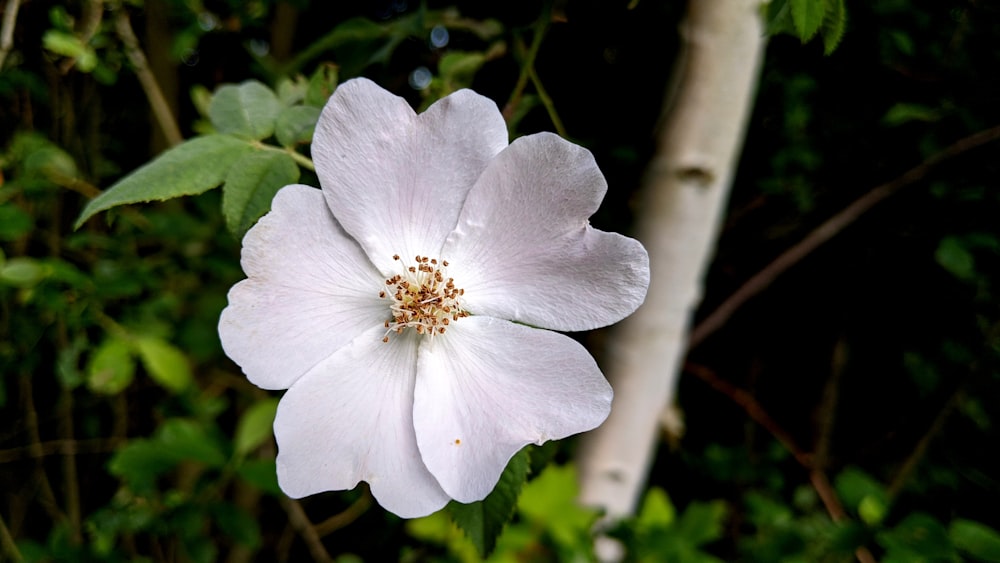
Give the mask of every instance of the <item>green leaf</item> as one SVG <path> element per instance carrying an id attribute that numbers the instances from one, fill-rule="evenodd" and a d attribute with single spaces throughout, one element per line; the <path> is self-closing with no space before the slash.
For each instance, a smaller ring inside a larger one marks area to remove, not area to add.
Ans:
<path id="1" fill-rule="evenodd" d="M 666 492 L 662 488 L 654 487 L 649 490 L 644 499 L 637 518 L 637 527 L 644 529 L 657 528 L 665 528 L 671 525 L 675 521 L 676 515 L 675 509 Z"/>
<path id="2" fill-rule="evenodd" d="M 42 38 L 44 48 L 56 54 L 75 59 L 77 68 L 83 72 L 91 72 L 98 63 L 95 51 L 74 34 L 53 29 L 49 29 Z"/>
<path id="3" fill-rule="evenodd" d="M 787 34 L 796 35 L 795 26 L 791 12 L 790 0 L 773 0 L 767 3 L 766 23 L 766 33 L 769 35 Z"/>
<path id="4" fill-rule="evenodd" d="M 590 545 L 591 528 L 598 517 L 597 511 L 580 506 L 577 501 L 578 485 L 575 467 L 571 465 L 560 466 L 550 465 L 537 477 L 526 484 L 518 502 L 518 508 L 521 516 L 541 527 L 547 529 L 553 538 L 561 545 L 573 550 L 578 550 Z"/>
<path id="5" fill-rule="evenodd" d="M 863 471 L 855 467 L 847 467 L 835 478 L 835 488 L 846 507 L 858 513 L 862 520 L 871 525 L 878 524 L 888 511 L 889 499 L 882 484 Z"/>
<path id="6" fill-rule="evenodd" d="M 953 275 L 959 279 L 969 281 L 976 277 L 975 261 L 973 256 L 961 239 L 953 236 L 947 236 L 941 240 L 935 253 L 935 258 L 939 265 L 946 269 Z"/>
<path id="7" fill-rule="evenodd" d="M 309 80 L 304 102 L 307 105 L 322 108 L 338 85 L 339 75 L 339 69 L 336 65 L 329 63 L 324 63 L 318 67 Z M 336 28 L 338 29 L 353 20 L 349 20 Z"/>
<path id="8" fill-rule="evenodd" d="M 33 217 L 30 214 L 11 204 L 0 204 L 0 241 L 13 241 L 29 233 L 34 225 Z"/>
<path id="9" fill-rule="evenodd" d="M 131 347 L 127 341 L 114 337 L 109 337 L 92 353 L 87 369 L 87 384 L 89 389 L 97 393 L 109 395 L 118 394 L 130 385 L 134 378 L 135 364 Z"/>
<path id="10" fill-rule="evenodd" d="M 256 403 L 245 411 L 237 424 L 234 440 L 234 451 L 237 456 L 242 456 L 254 450 L 272 436 L 272 427 L 278 403 L 278 398 L 269 398 Z"/>
<path id="11" fill-rule="evenodd" d="M 226 85 L 219 88 L 213 96 L 208 108 L 209 118 L 217 131 L 252 140 L 262 140 L 272 135 L 281 105 L 275 93 L 266 86 L 256 80 L 250 80 L 237 85 Z"/>
<path id="12" fill-rule="evenodd" d="M 475 546 L 482 558 L 486 558 L 493 550 L 504 527 L 512 518 L 519 494 L 527 477 L 529 464 L 529 454 L 527 449 L 521 449 L 508 463 L 496 487 L 484 500 L 469 504 L 453 502 L 448 505 L 448 510 L 454 522 L 460 527 Z"/>
<path id="13" fill-rule="evenodd" d="M 826 16 L 823 21 L 822 32 L 824 47 L 824 53 L 828 55 L 832 54 L 841 41 L 845 32 L 847 19 L 845 0 L 828 0 Z"/>
<path id="14" fill-rule="evenodd" d="M 877 540 L 886 550 L 885 560 L 912 561 L 944 561 L 953 560 L 957 554 L 945 529 L 935 518 L 923 513 L 913 513 L 908 516 L 896 526 L 889 530 L 885 530 L 877 534 Z"/>
<path id="15" fill-rule="evenodd" d="M 31 258 L 23 257 L 16 257 L 5 261 L 0 268 L 0 284 L 10 285 L 16 287 L 27 288 L 36 285 L 48 275 L 48 269 L 40 262 Z"/>
<path id="16" fill-rule="evenodd" d="M 273 151 L 262 151 L 247 154 L 231 168 L 224 185 L 222 206 L 228 229 L 239 239 L 264 214 L 270 209 L 271 201 L 278 190 L 287 185 L 295 183 L 299 178 L 300 170 L 292 157 L 284 153 Z"/>
<path id="17" fill-rule="evenodd" d="M 222 184 L 232 164 L 255 148 L 247 142 L 228 135 L 208 135 L 187 141 L 168 150 L 122 179 L 88 203 L 74 225 L 76 229 L 96 213 L 119 205 L 157 200 L 165 200 L 186 195 L 199 194 Z"/>
<path id="18" fill-rule="evenodd" d="M 315 127 L 321 113 L 321 109 L 313 106 L 294 106 L 285 109 L 278 115 L 275 131 L 275 136 L 281 145 L 290 148 L 300 144 L 309 143 L 312 139 Z"/>
<path id="19" fill-rule="evenodd" d="M 157 433 L 155 439 L 163 448 L 168 450 L 179 459 L 197 461 L 212 467 L 220 467 L 226 463 L 226 457 L 217 441 L 211 438 L 202 424 L 193 420 L 178 418 L 166 420 Z"/>
<path id="20" fill-rule="evenodd" d="M 699 546 L 717 540 L 723 536 L 723 526 L 726 515 L 726 504 L 720 500 L 707 502 L 694 501 L 689 504 L 677 521 L 676 529 L 680 536 L 685 538 L 692 546 Z"/>
<path id="21" fill-rule="evenodd" d="M 165 341 L 154 337 L 140 337 L 135 342 L 135 346 L 144 367 L 150 376 L 158 383 L 169 390 L 176 393 L 184 390 L 192 384 L 193 378 L 186 356 L 177 348 Z"/>
<path id="22" fill-rule="evenodd" d="M 228 503 L 221 503 L 210 506 L 215 521 L 221 531 L 236 542 L 253 550 L 257 549 L 261 543 L 261 536 L 260 527 L 256 519 L 251 517 L 245 510 Z"/>
<path id="23" fill-rule="evenodd" d="M 996 530 L 978 522 L 964 519 L 954 519 L 949 528 L 949 535 L 953 544 L 958 548 L 978 560 L 993 563 L 1000 563 L 1000 534 Z"/>
<path id="24" fill-rule="evenodd" d="M 819 31 L 823 24 L 825 19 L 827 7 L 824 0 L 790 0 L 791 13 L 796 32 L 803 43 L 809 41 Z"/>
<path id="25" fill-rule="evenodd" d="M 939 121 L 941 116 L 937 110 L 920 104 L 901 103 L 897 103 L 888 110 L 882 120 L 888 125 L 895 126 L 914 121 L 929 123 Z"/>
<path id="26" fill-rule="evenodd" d="M 245 481 L 263 491 L 279 497 L 282 493 L 278 484 L 276 474 L 276 466 L 274 458 L 267 460 L 247 460 L 241 463 L 237 469 L 237 474 Z"/>

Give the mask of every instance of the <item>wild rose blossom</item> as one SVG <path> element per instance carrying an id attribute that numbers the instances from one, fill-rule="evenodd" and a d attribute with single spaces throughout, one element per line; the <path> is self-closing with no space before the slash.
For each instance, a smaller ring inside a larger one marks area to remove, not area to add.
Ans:
<path id="1" fill-rule="evenodd" d="M 507 462 L 520 448 L 596 428 L 609 414 L 612 391 L 593 359 L 579 343 L 554 331 L 585 331 L 620 321 L 642 304 L 648 283 L 648 255 L 636 240 L 591 228 L 587 220 L 597 209 L 608 187 L 590 152 L 547 132 L 520 138 L 509 144 L 505 123 L 494 102 L 467 89 L 453 93 L 417 116 L 404 100 L 361 78 L 339 85 L 321 115 L 311 148 L 322 190 L 302 185 L 285 186 L 275 197 L 270 211 L 244 237 L 241 264 L 248 278 L 233 286 L 218 328 L 224 349 L 255 385 L 265 389 L 288 389 L 279 404 L 275 422 L 278 482 L 285 493 L 296 498 L 324 491 L 351 489 L 364 479 L 381 506 L 402 517 L 418 517 L 439 510 L 451 499 L 466 503 L 483 499 L 495 486 Z"/>

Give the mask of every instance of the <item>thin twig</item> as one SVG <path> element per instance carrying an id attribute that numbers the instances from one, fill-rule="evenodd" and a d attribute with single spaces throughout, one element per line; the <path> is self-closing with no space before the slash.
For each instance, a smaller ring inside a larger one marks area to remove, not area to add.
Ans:
<path id="1" fill-rule="evenodd" d="M 283 497 L 280 501 L 288 516 L 290 524 L 305 542 L 314 560 L 318 562 L 331 562 L 332 558 L 320 539 L 315 528 L 298 501 Z"/>
<path id="2" fill-rule="evenodd" d="M 0 26 L 0 69 L 2 69 L 6 57 L 13 47 L 13 32 L 15 27 L 17 14 L 19 9 L 20 0 L 8 0 L 4 8 L 4 12 L 2 26 Z"/>
<path id="3" fill-rule="evenodd" d="M 551 18 L 552 0 L 547 0 L 544 4 L 543 9 L 535 28 L 532 43 L 523 61 L 520 74 L 510 97 L 503 110 L 502 114 L 508 123 L 516 112 L 522 98 L 524 90 L 530 78 L 530 73 L 534 66 L 534 63 Z"/>
<path id="4" fill-rule="evenodd" d="M 533 64 L 529 69 L 530 78 L 546 111 L 558 134 L 563 137 L 568 137 L 566 130 L 557 112 L 553 101 L 544 87 Z"/>
<path id="5" fill-rule="evenodd" d="M 747 281 L 692 330 L 689 337 L 689 349 L 695 347 L 724 325 L 733 314 L 747 301 L 768 287 L 779 276 L 807 256 L 818 247 L 835 236 L 869 210 L 902 188 L 923 179 L 932 169 L 943 162 L 990 142 L 1000 139 L 1000 125 L 961 139 L 895 179 L 876 187 L 815 229 L 801 241 L 784 252 Z"/>
<path id="6" fill-rule="evenodd" d="M 799 464 L 808 469 L 812 469 L 813 460 L 811 455 L 798 447 L 793 437 L 776 422 L 750 393 L 738 387 L 719 377 L 708 367 L 688 362 L 685 366 L 685 371 L 694 375 L 727 397 L 742 408 L 748 416 L 775 437 L 793 456 Z"/>
<path id="7" fill-rule="evenodd" d="M 81 509 L 77 467 L 75 455 L 67 455 L 62 457 L 63 479 L 66 511 L 70 525 L 71 541 L 77 545 L 82 542 L 81 525 Z M 60 436 L 63 440 L 74 441 L 73 400 L 72 392 L 68 387 L 64 387 L 61 394 L 59 430 Z"/>
<path id="8" fill-rule="evenodd" d="M 42 442 L 23 447 L 0 450 L 0 464 L 7 463 L 23 459 L 35 459 L 55 455 L 66 455 L 70 456 L 82 454 L 107 453 L 115 450 L 122 440 L 118 438 L 99 438 L 84 440 L 57 440 Z"/>
<path id="9" fill-rule="evenodd" d="M 23 561 L 23 557 L 19 551 L 17 546 L 1 514 L 0 515 L 0 554 L 5 554 L 11 561 L 19 563 Z"/>
<path id="10" fill-rule="evenodd" d="M 747 415 L 774 436 L 808 472 L 810 483 L 816 491 L 828 514 L 834 522 L 841 522 L 849 519 L 824 470 L 814 466 L 816 456 L 808 453 L 799 448 L 790 434 L 779 425 L 750 393 L 720 378 L 709 368 L 688 362 L 685 366 L 686 371 L 695 375 L 744 409 Z M 855 553 L 857 559 L 863 563 L 874 563 L 875 559 L 866 546 L 860 546 Z"/>
<path id="11" fill-rule="evenodd" d="M 358 518 L 366 512 L 372 503 L 372 496 L 366 486 L 364 494 L 342 512 L 334 515 L 320 523 L 314 526 L 317 537 L 323 537 L 354 522 Z"/>
<path id="12" fill-rule="evenodd" d="M 932 440 L 942 429 L 946 421 L 960 402 L 963 395 L 964 386 L 960 385 L 953 393 L 938 413 L 927 431 L 920 439 L 914 449 L 899 468 L 887 486 L 886 493 L 890 501 L 897 497 L 925 454 Z"/>
<path id="13" fill-rule="evenodd" d="M 40 449 L 41 442 L 38 427 L 38 417 L 33 398 L 33 389 L 30 376 L 22 375 L 21 382 L 24 398 L 25 427 L 30 441 L 29 447 L 33 457 L 37 459 L 36 472 L 40 496 L 40 503 L 54 521 L 61 523 L 66 522 L 66 515 L 61 512 L 41 458 Z"/>
<path id="14" fill-rule="evenodd" d="M 125 47 L 125 53 L 133 67 L 150 104 L 156 119 L 169 145 L 172 146 L 180 144 L 183 140 L 180 130 L 167 101 L 154 75 L 149 66 L 148 61 L 140 46 L 132 27 L 127 13 L 123 7 L 116 8 L 115 24 L 116 30 Z"/>
<path id="15" fill-rule="evenodd" d="M 82 28 L 78 35 L 81 43 L 85 44 L 89 43 L 100 27 L 102 19 L 104 8 L 102 0 L 90 0 L 86 2 L 84 10 L 84 20 Z M 68 58 L 61 64 L 59 69 L 62 74 L 65 74 L 75 65 L 78 60 L 77 58 Z"/>

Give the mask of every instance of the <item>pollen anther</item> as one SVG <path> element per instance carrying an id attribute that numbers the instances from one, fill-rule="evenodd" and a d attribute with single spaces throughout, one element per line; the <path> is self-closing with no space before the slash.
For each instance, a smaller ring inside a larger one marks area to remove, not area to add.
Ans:
<path id="1" fill-rule="evenodd" d="M 455 287 L 454 279 L 446 276 L 444 269 L 449 265 L 448 261 L 417 255 L 414 260 L 414 265 L 406 266 L 404 260 L 403 273 L 394 275 L 386 280 L 389 291 L 379 291 L 379 297 L 391 299 L 390 309 L 393 319 L 384 321 L 386 332 L 382 342 L 388 342 L 390 333 L 402 334 L 405 328 L 413 328 L 417 334 L 432 336 L 446 333 L 445 325 L 469 315 L 462 306 L 459 300 L 465 290 Z M 401 260 L 398 254 L 393 256 L 393 260 Z"/>

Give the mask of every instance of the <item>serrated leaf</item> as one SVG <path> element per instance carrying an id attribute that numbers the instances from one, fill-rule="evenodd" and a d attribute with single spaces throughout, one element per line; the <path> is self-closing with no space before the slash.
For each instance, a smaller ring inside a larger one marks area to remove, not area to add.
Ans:
<path id="1" fill-rule="evenodd" d="M 250 80 L 237 85 L 226 85 L 219 88 L 213 96 L 208 108 L 208 114 L 211 122 L 217 131 L 252 140 L 262 140 L 272 135 L 278 113 L 281 109 L 281 105 L 275 93 L 265 85 L 255 80 Z"/>
<path id="2" fill-rule="evenodd" d="M 558 543 L 571 549 L 576 549 L 590 542 L 591 528 L 598 517 L 598 511 L 583 507 L 577 502 L 578 486 L 576 471 L 573 465 L 558 466 L 550 464 L 540 475 L 525 485 L 518 503 L 519 514 L 539 526 L 544 527 Z"/>
<path id="3" fill-rule="evenodd" d="M 179 463 L 186 460 L 198 461 L 212 467 L 221 467 L 226 461 L 219 446 L 198 423 L 185 419 L 167 419 L 152 438 L 133 440 L 118 449 L 112 457 L 108 465 L 109 472 L 124 479 L 135 489 L 147 489 L 153 487 L 156 477 L 171 470 Z"/>
<path id="4" fill-rule="evenodd" d="M 279 399 L 269 398 L 256 403 L 245 411 L 237 424 L 234 439 L 234 451 L 237 456 L 242 456 L 254 450 L 268 439 L 273 433 L 272 427 Z"/>
<path id="5" fill-rule="evenodd" d="M 179 392 L 189 387 L 193 380 L 187 357 L 178 349 L 164 340 L 152 337 L 140 337 L 135 342 L 135 347 L 146 371 L 155 381 L 172 392 Z"/>
<path id="6" fill-rule="evenodd" d="M 89 202 L 73 227 L 78 228 L 88 219 L 98 212 L 120 205 L 157 200 L 161 201 L 182 196 L 199 194 L 222 184 L 232 164 L 245 154 L 256 149 L 247 142 L 232 136 L 215 134 L 192 139 L 168 150 L 122 179 Z"/>
<path id="7" fill-rule="evenodd" d="M 803 43 L 809 41 L 820 29 L 824 22 L 826 14 L 827 6 L 824 0 L 790 0 L 791 15 L 795 28 L 797 34 Z"/>
<path id="8" fill-rule="evenodd" d="M 462 529 L 478 551 L 482 558 L 485 558 L 492 552 L 503 529 L 513 516 L 519 494 L 527 477 L 529 465 L 529 454 L 527 449 L 522 449 L 510 459 L 496 487 L 484 500 L 469 504 L 453 502 L 448 505 L 448 511 L 455 524 Z"/>
<path id="9" fill-rule="evenodd" d="M 96 393 L 111 395 L 118 394 L 130 385 L 134 378 L 135 363 L 129 343 L 120 338 L 112 337 L 105 340 L 94 352 L 91 356 L 87 368 L 87 385 L 90 390 Z"/>
<path id="10" fill-rule="evenodd" d="M 227 227 L 240 240 L 255 221 L 270 209 L 271 201 L 278 190 L 287 185 L 295 183 L 299 178 L 300 171 L 294 160 L 288 154 L 272 151 L 258 151 L 244 155 L 231 169 L 224 183 L 222 208 Z"/>
<path id="11" fill-rule="evenodd" d="M 299 144 L 309 143 L 312 139 L 315 127 L 321 112 L 321 108 L 312 106 L 303 106 L 299 105 L 284 109 L 278 116 L 275 129 L 275 136 L 281 145 L 287 147 L 293 147 Z"/>
<path id="12" fill-rule="evenodd" d="M 788 0 L 773 0 L 767 4 L 766 25 L 766 33 L 769 35 L 776 35 L 784 33 L 796 35 L 795 28 L 791 13 L 791 7 Z"/>
<path id="13" fill-rule="evenodd" d="M 828 0 L 827 11 L 823 23 L 822 31 L 824 46 L 824 53 L 828 55 L 832 54 L 841 41 L 846 29 L 847 15 L 846 11 L 845 0 Z"/>
<path id="14" fill-rule="evenodd" d="M 996 530 L 979 522 L 963 519 L 955 519 L 949 527 L 949 536 L 953 544 L 960 550 L 965 552 L 978 560 L 993 563 L 1000 563 L 1000 533 Z"/>

